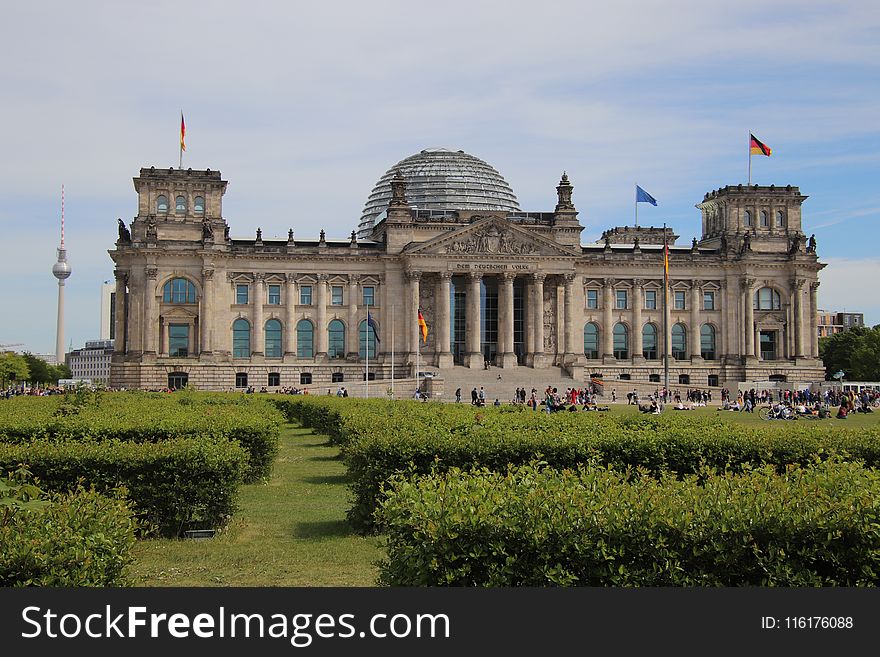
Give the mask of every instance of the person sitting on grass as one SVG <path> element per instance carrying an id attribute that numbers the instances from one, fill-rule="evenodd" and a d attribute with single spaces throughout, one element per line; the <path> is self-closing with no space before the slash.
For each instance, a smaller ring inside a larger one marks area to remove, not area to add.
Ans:
<path id="1" fill-rule="evenodd" d="M 836 417 L 838 419 L 846 419 L 848 412 L 848 404 L 842 402 L 838 410 Z"/>

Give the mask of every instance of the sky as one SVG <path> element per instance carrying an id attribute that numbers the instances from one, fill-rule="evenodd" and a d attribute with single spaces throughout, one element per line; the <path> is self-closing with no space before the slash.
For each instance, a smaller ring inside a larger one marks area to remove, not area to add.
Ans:
<path id="1" fill-rule="evenodd" d="M 233 237 L 282 236 L 292 227 L 299 237 L 345 238 L 356 228 L 368 194 L 382 174 L 400 160 L 425 148 L 462 149 L 494 165 L 514 190 L 524 211 L 552 211 L 561 172 L 569 173 L 586 243 L 596 241 L 604 229 L 634 223 L 634 186 L 638 184 L 658 200 L 658 206 L 639 205 L 640 225 L 672 225 L 684 245 L 700 232 L 700 213 L 694 207 L 707 191 L 747 181 L 749 131 L 773 149 L 773 156 L 752 158 L 752 184 L 797 185 L 805 196 L 803 231 L 816 236 L 821 263 L 819 305 L 827 310 L 864 312 L 867 325 L 880 324 L 880 262 L 875 253 L 880 241 L 880 14 L 874 1 L 751 0 L 574 2 L 493 1 L 247 2 L 33 2 L 6 5 L 0 31 L 0 83 L 6 94 L 0 106 L 0 276 L 0 342 L 37 353 L 54 353 L 57 283 L 51 273 L 60 236 L 60 186 L 65 186 L 66 247 L 73 273 L 66 283 L 66 343 L 76 348 L 99 335 L 100 285 L 112 275 L 117 216 L 130 223 L 138 211 L 132 181 L 141 167 L 177 167 L 180 111 L 187 117 L 185 168 L 220 170 L 228 182 L 223 211 Z"/>

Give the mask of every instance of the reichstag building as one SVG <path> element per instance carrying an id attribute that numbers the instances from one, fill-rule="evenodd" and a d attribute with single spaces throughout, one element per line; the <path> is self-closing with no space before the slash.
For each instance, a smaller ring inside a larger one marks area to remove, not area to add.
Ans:
<path id="1" fill-rule="evenodd" d="M 554 369 L 578 384 L 600 377 L 604 380 L 662 383 L 664 351 L 668 350 L 671 385 L 734 387 L 744 381 L 785 381 L 792 385 L 824 378 L 817 338 L 818 263 L 814 241 L 802 233 L 802 195 L 797 187 L 734 185 L 708 192 L 696 206 L 702 215 L 702 235 L 680 246 L 672 228 L 611 227 L 597 243 L 583 244 L 571 181 L 563 173 L 552 212 L 522 211 L 512 190 L 495 168 L 466 152 L 431 149 L 401 160 L 382 176 L 367 199 L 361 220 L 347 239 L 328 239 L 323 231 L 304 239 L 290 229 L 285 237 L 233 238 L 221 206 L 227 183 L 218 171 L 144 168 L 134 180 L 139 209 L 130 227 L 120 220 L 118 242 L 109 253 L 116 266 L 115 342 L 110 377 L 112 387 L 157 388 L 193 385 L 201 389 L 291 386 L 363 381 L 415 375 L 416 367 L 451 374 L 450 367 Z M 664 236 L 670 242 L 667 349 L 663 349 Z M 417 320 L 419 309 L 429 329 L 424 341 Z"/>

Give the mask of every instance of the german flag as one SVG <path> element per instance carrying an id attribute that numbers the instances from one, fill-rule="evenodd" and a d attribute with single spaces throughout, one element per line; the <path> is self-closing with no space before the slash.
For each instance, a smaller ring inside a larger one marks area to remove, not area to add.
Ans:
<path id="1" fill-rule="evenodd" d="M 181 111 L 180 137 L 180 148 L 181 152 L 186 150 L 185 141 L 185 125 L 183 113 Z"/>
<path id="2" fill-rule="evenodd" d="M 750 133 L 750 154 L 757 155 L 771 156 L 772 152 L 772 149 L 763 143 Z"/>
<path id="3" fill-rule="evenodd" d="M 669 254 L 668 243 L 666 239 L 664 239 L 664 273 L 668 278 L 669 268 Z"/>
<path id="4" fill-rule="evenodd" d="M 427 325 L 423 316 L 419 308 L 418 313 L 418 324 L 423 341 L 423 342 L 427 342 L 428 329 Z"/>

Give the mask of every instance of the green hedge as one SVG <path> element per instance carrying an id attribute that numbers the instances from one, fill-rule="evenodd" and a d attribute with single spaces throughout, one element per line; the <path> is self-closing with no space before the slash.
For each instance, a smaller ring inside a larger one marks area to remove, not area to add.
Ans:
<path id="1" fill-rule="evenodd" d="M 710 468 L 716 471 L 735 470 L 767 463 L 781 471 L 793 464 L 804 465 L 836 455 L 860 461 L 871 468 L 880 465 L 880 429 L 854 430 L 835 425 L 781 423 L 747 426 L 728 423 L 723 416 L 703 417 L 676 415 L 657 416 L 586 413 L 541 413 L 515 407 L 475 409 L 469 405 L 453 405 L 302 397 L 286 403 L 288 415 L 335 437 L 348 467 L 353 504 L 347 516 L 358 529 L 372 529 L 372 515 L 381 496 L 381 485 L 398 472 L 426 473 L 433 469 L 482 467 L 503 472 L 509 464 L 524 464 L 538 458 L 557 468 L 573 468 L 593 460 L 620 470 L 641 466 L 656 477 L 669 470 L 683 476 Z"/>
<path id="2" fill-rule="evenodd" d="M 33 443 L 28 445 L 0 445 L 0 470 L 13 470 L 23 462 L 39 480 L 42 488 L 52 491 L 72 491 L 82 484 L 108 494 L 120 486 L 127 488 L 127 496 L 139 517 L 146 526 L 163 535 L 175 536 L 185 529 L 222 527 L 234 511 L 238 487 L 247 471 L 247 454 L 238 443 L 222 439 L 199 437 L 149 443 L 135 443 L 112 440 L 96 441 L 83 439 Z"/>
<path id="3" fill-rule="evenodd" d="M 484 471 L 472 475 L 460 470 L 418 478 L 395 477 L 388 497 L 383 502 L 378 515 L 387 533 L 387 559 L 380 564 L 380 582 L 387 585 L 534 586 L 876 586 L 880 577 L 880 474 L 852 463 L 826 462 L 810 468 L 792 467 L 780 476 L 771 466 L 739 474 L 672 476 L 627 475 L 598 467 L 562 472 L 528 465 L 503 473 Z"/>
<path id="4" fill-rule="evenodd" d="M 200 436 L 236 441 L 249 453 L 248 471 L 245 476 L 246 481 L 255 481 L 269 476 L 277 452 L 282 415 L 262 396 L 180 392 L 173 394 L 134 392 L 40 397 L 22 397 L 0 403 L 0 443 L 25 444 L 44 441 L 89 440 L 95 441 L 118 440 L 137 443 L 156 442 Z"/>
<path id="5" fill-rule="evenodd" d="M 47 506 L 37 511 L 17 511 L 5 524 L 0 522 L 0 587 L 29 586 L 77 587 L 84 586 L 123 586 L 130 583 L 125 576 L 125 567 L 132 562 L 131 550 L 135 542 L 136 524 L 126 501 L 90 491 L 79 490 L 74 492 L 54 495 Z"/>

